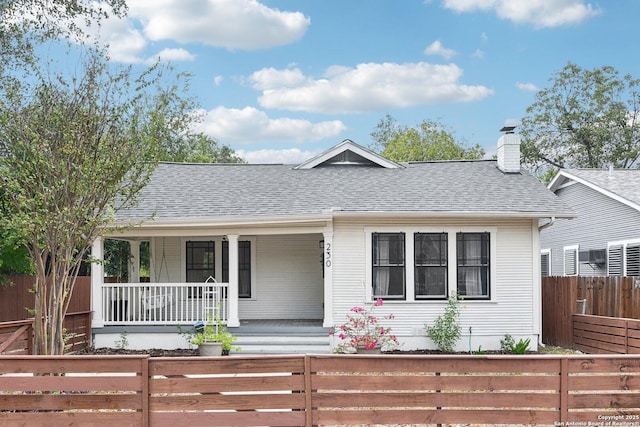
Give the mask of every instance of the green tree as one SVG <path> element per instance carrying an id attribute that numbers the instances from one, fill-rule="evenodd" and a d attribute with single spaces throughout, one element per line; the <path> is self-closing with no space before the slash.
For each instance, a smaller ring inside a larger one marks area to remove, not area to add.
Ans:
<path id="1" fill-rule="evenodd" d="M 77 76 L 54 74 L 47 79 L 27 84 L 23 82 L 3 89 L 0 105 L 0 162 L 1 189 L 7 194 L 10 212 L 7 224 L 15 229 L 24 231 L 36 274 L 35 295 L 35 354 L 60 354 L 64 351 L 63 321 L 81 262 L 93 242 L 112 221 L 117 211 L 134 205 L 138 193 L 146 184 L 165 148 L 161 143 L 187 133 L 192 119 L 194 106 L 190 100 L 182 96 L 182 78 L 178 77 L 175 84 L 166 84 L 166 80 L 158 66 L 141 73 L 135 73 L 129 68 L 114 70 L 100 51 L 91 51 Z"/>
<path id="2" fill-rule="evenodd" d="M 456 160 L 463 160 L 480 159 L 484 157 L 485 151 L 479 144 L 469 146 L 463 142 L 457 142 L 452 134 L 441 124 L 435 121 L 425 119 L 417 127 L 400 126 L 393 117 L 387 115 L 378 124 L 371 134 L 374 141 L 371 148 L 379 152 L 385 157 L 396 162 L 409 161 Z"/>
<path id="3" fill-rule="evenodd" d="M 629 75 L 621 76 L 615 68 L 608 66 L 588 70 L 570 62 L 560 71 L 554 74 L 550 80 L 551 86 L 536 93 L 535 101 L 528 107 L 521 126 L 523 160 L 527 167 L 540 174 L 553 174 L 557 168 L 600 168 L 612 166 L 616 168 L 637 168 L 640 154 L 640 126 L 639 122 L 640 90 L 640 80 L 633 78 Z"/>
<path id="4" fill-rule="evenodd" d="M 245 160 L 236 154 L 235 151 L 228 146 L 219 144 L 215 139 L 202 133 L 190 133 L 186 135 L 180 135 L 174 140 L 166 144 L 166 150 L 160 156 L 160 161 L 176 162 L 199 163 L 245 163 Z"/>

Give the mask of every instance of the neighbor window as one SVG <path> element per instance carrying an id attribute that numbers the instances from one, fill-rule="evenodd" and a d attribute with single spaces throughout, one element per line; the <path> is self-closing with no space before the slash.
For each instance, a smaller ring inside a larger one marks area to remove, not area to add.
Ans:
<path id="1" fill-rule="evenodd" d="M 238 296 L 241 298 L 251 298 L 251 241 L 238 241 Z M 222 244 L 222 282 L 229 283 L 229 256 L 228 241 L 223 241 Z"/>
<path id="2" fill-rule="evenodd" d="M 442 298 L 447 298 L 447 266 L 448 246 L 447 241 L 448 237 L 447 233 L 416 233 L 414 236 L 414 250 L 415 258 L 414 263 L 415 299 Z"/>
<path id="3" fill-rule="evenodd" d="M 480 233 L 457 233 L 456 243 L 457 259 L 457 292 L 459 296 L 468 299 L 488 299 L 490 287 L 490 233 L 486 232 Z"/>
<path id="4" fill-rule="evenodd" d="M 372 233 L 372 274 L 373 298 L 400 299 L 405 299 L 405 233 Z"/>

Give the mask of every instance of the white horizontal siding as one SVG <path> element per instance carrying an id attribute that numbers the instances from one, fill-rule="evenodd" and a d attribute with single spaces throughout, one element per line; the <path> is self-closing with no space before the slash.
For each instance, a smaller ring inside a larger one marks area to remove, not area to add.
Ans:
<path id="1" fill-rule="evenodd" d="M 321 259 L 322 249 L 319 243 L 323 236 L 316 234 L 304 235 L 257 236 L 256 241 L 257 248 L 256 291 L 252 299 L 239 299 L 239 315 L 241 319 L 323 319 L 324 288 L 323 284 Z"/>
<path id="2" fill-rule="evenodd" d="M 179 237 L 157 237 L 152 239 L 151 270 L 151 281 L 157 283 L 176 283 L 182 281 L 181 240 Z"/>
<path id="3" fill-rule="evenodd" d="M 531 220 L 498 222 L 496 234 L 490 245 L 496 245 L 495 280 L 491 289 L 491 301 L 462 301 L 461 322 L 465 336 L 471 326 L 473 335 L 490 335 L 501 338 L 506 334 L 517 336 L 529 336 L 536 332 L 534 309 L 535 305 L 533 299 L 538 295 L 534 292 L 533 263 L 538 258 L 538 247 L 534 248 L 533 224 Z M 366 269 L 365 250 L 366 228 L 375 227 L 374 223 L 357 223 L 337 220 L 334 224 L 334 302 L 334 324 L 341 324 L 352 306 L 362 305 L 365 299 L 365 283 Z M 425 324 L 433 322 L 438 315 L 442 314 L 446 303 L 442 301 L 406 302 L 388 301 L 376 311 L 380 314 L 394 314 L 395 318 L 387 323 L 397 335 L 406 337 L 424 334 Z M 497 224 L 479 221 L 435 221 L 376 223 L 380 227 L 396 226 L 400 230 L 405 227 L 460 227 L 483 226 L 495 229 Z M 455 289 L 454 277 L 450 277 L 450 289 Z M 407 254 L 407 259 L 413 255 Z"/>

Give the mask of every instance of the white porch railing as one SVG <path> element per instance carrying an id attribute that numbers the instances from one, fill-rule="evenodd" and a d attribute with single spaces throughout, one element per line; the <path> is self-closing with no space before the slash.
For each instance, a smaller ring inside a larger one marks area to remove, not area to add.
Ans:
<path id="1" fill-rule="evenodd" d="M 228 301 L 227 297 L 228 283 L 103 283 L 102 288 L 102 312 L 105 325 L 153 325 L 192 324 L 198 321 L 206 321 L 209 317 L 213 318 L 218 317 L 226 324 L 228 317 Z"/>

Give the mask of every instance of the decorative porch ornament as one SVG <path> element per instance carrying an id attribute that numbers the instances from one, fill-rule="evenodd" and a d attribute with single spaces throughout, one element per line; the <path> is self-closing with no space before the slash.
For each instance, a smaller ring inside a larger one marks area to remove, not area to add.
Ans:
<path id="1" fill-rule="evenodd" d="M 391 328 L 386 328 L 379 323 L 380 320 L 390 320 L 394 318 L 394 314 L 390 314 L 380 317 L 373 314 L 374 309 L 383 305 L 383 299 L 377 299 L 370 309 L 359 307 L 353 307 L 347 315 L 347 321 L 343 324 L 335 327 L 331 334 L 338 337 L 342 342 L 336 346 L 334 352 L 339 353 L 363 353 L 363 351 L 377 352 L 386 351 L 390 351 L 398 347 L 399 343 L 395 335 L 391 334 Z"/>

